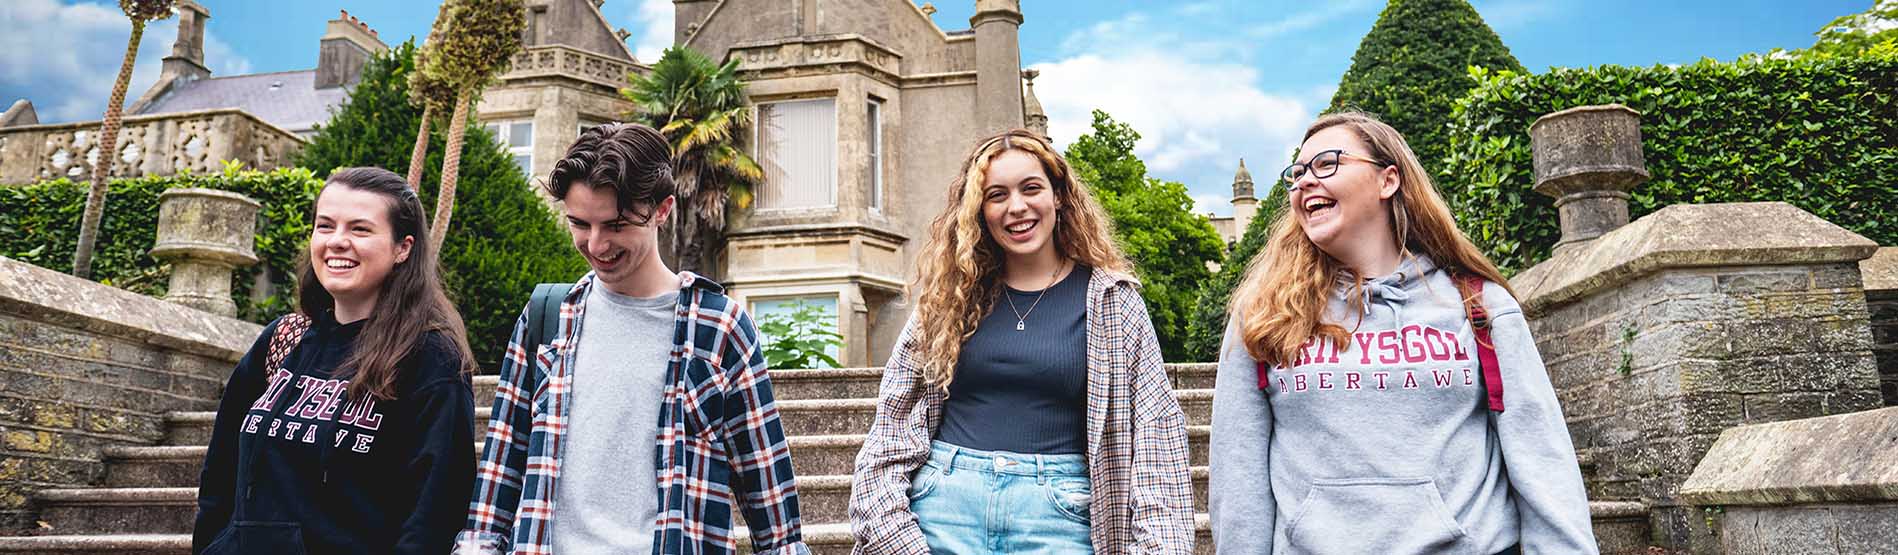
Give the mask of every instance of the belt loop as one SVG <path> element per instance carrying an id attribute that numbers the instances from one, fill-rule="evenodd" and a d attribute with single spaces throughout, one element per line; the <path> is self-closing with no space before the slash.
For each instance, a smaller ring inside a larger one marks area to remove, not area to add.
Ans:
<path id="1" fill-rule="evenodd" d="M 948 451 L 942 472 L 945 475 L 953 474 L 956 467 L 955 460 L 961 448 L 953 444 L 943 443 L 948 447 Z"/>
<path id="2" fill-rule="evenodd" d="M 1045 486 L 1048 483 L 1047 472 L 1045 468 L 1046 455 L 1035 455 L 1037 484 Z"/>

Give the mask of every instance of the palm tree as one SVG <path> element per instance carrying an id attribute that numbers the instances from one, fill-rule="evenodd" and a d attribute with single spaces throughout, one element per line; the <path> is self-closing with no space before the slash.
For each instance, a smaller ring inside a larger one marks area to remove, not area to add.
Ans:
<path id="1" fill-rule="evenodd" d="M 117 159 L 117 141 L 122 119 L 123 105 L 142 35 L 148 22 L 168 18 L 172 12 L 174 0 L 120 0 L 121 9 L 131 21 L 132 31 L 104 116 L 98 146 L 98 160 L 91 169 L 90 188 L 83 214 L 77 249 L 74 258 L 73 275 L 83 278 L 90 278 L 91 264 L 107 190 L 107 180 Z"/>
<path id="2" fill-rule="evenodd" d="M 437 252 L 445 236 L 452 213 L 462 148 L 470 109 L 476 96 L 505 68 L 510 57 L 522 48 L 522 34 L 526 25 L 524 0 L 447 0 L 442 8 L 442 31 L 439 44 L 431 44 L 423 66 L 416 69 L 449 85 L 456 93 L 445 153 L 435 216 L 431 228 L 433 251 Z"/>
<path id="3" fill-rule="evenodd" d="M 737 138 L 753 123 L 744 84 L 737 78 L 737 60 L 720 64 L 690 48 L 673 47 L 666 50 L 648 75 L 630 77 L 630 86 L 620 92 L 637 106 L 629 118 L 659 130 L 671 143 L 673 150 L 673 172 L 680 203 L 671 231 L 675 257 L 683 271 L 708 272 L 723 247 L 727 205 L 742 209 L 749 207 L 753 187 L 763 182 L 763 169 L 740 148 Z"/>

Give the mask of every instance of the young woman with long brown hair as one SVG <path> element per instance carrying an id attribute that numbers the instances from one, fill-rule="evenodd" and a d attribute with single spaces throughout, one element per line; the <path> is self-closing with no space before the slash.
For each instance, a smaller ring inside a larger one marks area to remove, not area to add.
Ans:
<path id="1" fill-rule="evenodd" d="M 344 168 L 331 174 L 315 201 L 309 245 L 299 269 L 298 310 L 270 324 L 238 364 L 225 389 L 201 475 L 193 552 L 205 554 L 397 553 L 446 554 L 466 512 L 474 471 L 471 374 L 474 368 L 461 317 L 443 291 L 420 200 L 402 177 L 379 168 Z"/>
<path id="2" fill-rule="evenodd" d="M 917 306 L 886 367 L 876 419 L 855 464 L 850 512 L 857 553 L 891 554 L 966 553 L 1191 553 L 1193 530 L 1185 421 L 1163 368 L 1156 337 L 1127 260 L 1113 243 L 1106 214 L 1047 141 L 1022 129 L 982 140 L 967 158 L 928 234 L 911 294 Z"/>
<path id="3" fill-rule="evenodd" d="M 1324 115 L 1307 130 L 1299 159 L 1282 173 L 1289 201 L 1272 226 L 1266 248 L 1255 257 L 1234 297 L 1216 382 L 1211 451 L 1210 508 L 1215 544 L 1223 554 L 1314 553 L 1591 553 L 1597 551 L 1578 465 L 1556 398 L 1519 306 L 1499 270 L 1462 235 L 1428 175 L 1397 131 L 1363 113 Z"/>

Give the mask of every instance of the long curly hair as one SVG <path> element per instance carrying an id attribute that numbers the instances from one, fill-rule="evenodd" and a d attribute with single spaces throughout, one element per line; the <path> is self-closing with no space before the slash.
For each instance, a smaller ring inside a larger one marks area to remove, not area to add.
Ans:
<path id="1" fill-rule="evenodd" d="M 1030 154 L 1039 160 L 1058 202 L 1052 241 L 1060 255 L 1094 268 L 1126 273 L 1132 266 L 1113 240 L 1110 220 L 1101 205 L 1075 177 L 1071 167 L 1046 140 L 1025 129 L 1014 129 L 982 140 L 966 158 L 950 189 L 945 207 L 933 220 L 919 258 L 919 271 L 908 293 L 918 302 L 914 313 L 917 324 L 909 347 L 920 364 L 925 384 L 944 391 L 948 390 L 961 349 L 999 298 L 1004 252 L 985 226 L 983 211 L 986 174 L 992 160 L 1005 151 L 1016 150 Z"/>
<path id="2" fill-rule="evenodd" d="M 1275 217 L 1264 250 L 1254 257 L 1230 302 L 1229 312 L 1244 316 L 1240 337 L 1251 356 L 1273 366 L 1292 360 L 1302 342 L 1319 335 L 1348 350 L 1352 345 L 1341 323 L 1324 321 L 1323 315 L 1336 283 L 1342 278 L 1352 283 L 1351 302 L 1361 304 L 1363 279 L 1342 263 L 1321 250 L 1305 235 L 1297 207 L 1289 206 Z M 1514 293 L 1500 272 L 1459 230 L 1448 207 L 1426 171 L 1399 132 L 1369 114 L 1348 111 L 1321 117 L 1306 130 L 1305 140 L 1328 128 L 1347 126 L 1367 148 L 1371 157 L 1395 165 L 1399 173 L 1399 191 L 1385 202 L 1390 207 L 1390 222 L 1400 251 L 1406 258 L 1420 253 L 1428 256 L 1441 268 L 1454 274 L 1474 274 L 1503 286 L 1513 297 Z"/>

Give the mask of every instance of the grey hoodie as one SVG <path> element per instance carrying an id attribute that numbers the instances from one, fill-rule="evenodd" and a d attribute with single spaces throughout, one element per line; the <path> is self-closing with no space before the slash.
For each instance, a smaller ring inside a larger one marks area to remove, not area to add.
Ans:
<path id="1" fill-rule="evenodd" d="M 1261 385 L 1258 364 L 1238 338 L 1241 314 L 1229 321 L 1217 373 L 1210 454 L 1210 520 L 1219 554 L 1491 554 L 1519 543 L 1526 554 L 1598 553 L 1578 463 L 1552 387 L 1518 304 L 1500 285 L 1488 284 L 1483 295 L 1503 376 L 1505 412 L 1488 411 L 1472 331 L 1451 276 L 1421 256 L 1404 263 L 1395 274 L 1366 283 L 1361 324 L 1346 301 L 1348 283 L 1334 293 L 1326 317 L 1353 332 L 1348 347 L 1315 338 L 1291 365 L 1271 368 Z"/>

